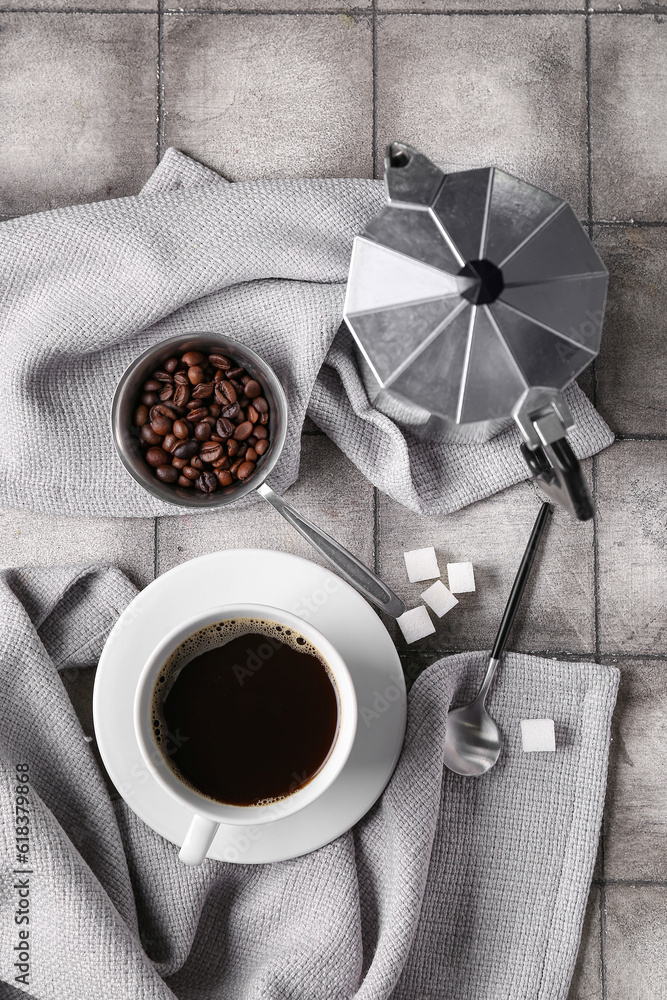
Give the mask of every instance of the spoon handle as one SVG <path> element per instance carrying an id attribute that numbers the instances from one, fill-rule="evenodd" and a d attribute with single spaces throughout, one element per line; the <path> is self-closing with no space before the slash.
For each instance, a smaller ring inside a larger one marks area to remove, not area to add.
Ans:
<path id="1" fill-rule="evenodd" d="M 331 564 L 344 579 L 362 594 L 365 598 L 390 616 L 397 618 L 405 612 L 405 605 L 391 589 L 374 573 L 342 545 L 298 511 L 282 497 L 275 492 L 264 482 L 257 488 L 257 492 L 269 503 Z"/>
<path id="2" fill-rule="evenodd" d="M 539 542 L 546 524 L 547 518 L 551 510 L 551 504 L 543 502 L 536 519 L 512 587 L 502 618 L 491 654 L 491 660 L 497 662 L 503 653 L 509 633 L 515 618 L 534 560 Z"/>

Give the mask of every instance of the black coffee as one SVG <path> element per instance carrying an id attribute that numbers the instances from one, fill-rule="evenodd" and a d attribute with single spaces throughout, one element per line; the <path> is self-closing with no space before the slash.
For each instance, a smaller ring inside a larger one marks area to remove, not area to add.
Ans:
<path id="1" fill-rule="evenodd" d="M 307 783 L 318 773 L 332 750 L 338 730 L 339 706 L 336 685 L 322 656 L 307 639 L 294 630 L 272 622 L 254 619 L 238 619 L 209 626 L 185 641 L 167 661 L 156 682 L 152 704 L 154 734 L 165 760 L 180 779 L 207 797 L 223 803 L 246 806 L 282 799 Z"/>

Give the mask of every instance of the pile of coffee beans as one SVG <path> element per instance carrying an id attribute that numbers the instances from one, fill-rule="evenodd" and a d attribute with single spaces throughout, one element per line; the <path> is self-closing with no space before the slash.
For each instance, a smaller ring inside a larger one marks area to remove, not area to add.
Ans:
<path id="1" fill-rule="evenodd" d="M 189 351 L 178 357 L 171 357 L 145 381 L 134 417 L 146 461 L 160 481 L 207 494 L 249 479 L 255 471 L 257 460 L 268 450 L 270 410 L 262 385 L 233 360 L 221 354 Z"/>

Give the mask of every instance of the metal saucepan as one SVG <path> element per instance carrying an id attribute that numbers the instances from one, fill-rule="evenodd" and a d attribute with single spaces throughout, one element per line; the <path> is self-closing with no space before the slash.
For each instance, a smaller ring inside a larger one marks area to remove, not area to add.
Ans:
<path id="1" fill-rule="evenodd" d="M 286 397 L 279 381 L 272 369 L 253 351 L 239 342 L 218 334 L 194 332 L 169 338 L 148 349 L 128 367 L 120 380 L 112 402 L 111 421 L 113 439 L 121 460 L 134 479 L 157 498 L 171 504 L 201 510 L 223 508 L 255 490 L 269 503 L 335 568 L 337 572 L 369 601 L 392 617 L 399 617 L 405 610 L 404 604 L 387 585 L 342 545 L 300 513 L 282 497 L 275 493 L 265 481 L 279 460 L 286 439 L 288 412 Z M 228 355 L 239 363 L 261 384 L 270 407 L 270 446 L 258 461 L 256 470 L 250 478 L 210 494 L 198 493 L 158 481 L 144 459 L 133 417 L 143 383 L 168 359 L 189 350 Z"/>

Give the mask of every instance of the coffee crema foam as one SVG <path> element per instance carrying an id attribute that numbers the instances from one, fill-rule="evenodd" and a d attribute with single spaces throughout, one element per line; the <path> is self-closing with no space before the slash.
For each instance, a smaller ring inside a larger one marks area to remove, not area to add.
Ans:
<path id="1" fill-rule="evenodd" d="M 187 638 L 173 651 L 165 662 L 156 679 L 151 698 L 151 719 L 153 736 L 163 758 L 171 770 L 182 783 L 202 797 L 209 798 L 182 774 L 171 759 L 167 744 L 178 734 L 170 734 L 163 715 L 162 705 L 182 669 L 197 656 L 217 648 L 221 648 L 233 639 L 248 634 L 261 634 L 291 647 L 298 652 L 308 653 L 318 659 L 324 667 L 335 692 L 340 717 L 340 697 L 337 685 L 330 667 L 320 650 L 309 640 L 295 629 L 276 622 L 253 618 L 235 618 L 214 623 L 204 627 Z M 283 801 L 292 794 L 258 801 L 257 806 L 269 805 Z M 321 766 L 325 764 L 334 748 L 340 726 L 339 720 L 335 737 L 328 755 Z M 274 648 L 267 643 L 267 655 L 262 659 L 269 660 Z M 210 799 L 218 804 L 218 800 Z"/>

